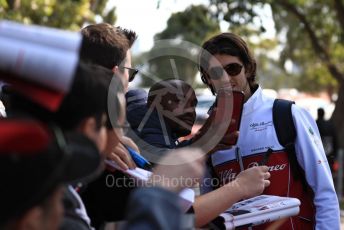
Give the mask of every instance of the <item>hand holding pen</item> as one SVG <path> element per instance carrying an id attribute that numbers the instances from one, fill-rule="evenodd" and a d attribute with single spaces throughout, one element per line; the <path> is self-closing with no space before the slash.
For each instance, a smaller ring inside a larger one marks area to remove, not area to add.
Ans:
<path id="1" fill-rule="evenodd" d="M 139 167 L 146 170 L 151 170 L 152 166 L 151 165 L 144 157 L 139 154 L 138 149 L 138 148 L 130 138 L 123 136 L 120 141 L 112 150 L 110 154 L 107 154 L 107 158 L 110 160 L 114 161 L 122 170 L 133 169 L 137 167 Z M 110 167 L 109 170 L 113 170 Z"/>
<path id="2" fill-rule="evenodd" d="M 269 168 L 266 166 L 256 166 L 247 169 L 239 173 L 234 182 L 239 186 L 240 191 L 241 191 L 243 196 L 242 199 L 246 199 L 255 196 L 260 195 L 264 190 L 264 189 L 270 185 L 270 181 L 267 179 L 269 179 L 271 175 L 268 171 Z"/>
<path id="3" fill-rule="evenodd" d="M 123 170 L 132 169 L 136 168 L 136 164 L 135 163 L 131 157 L 128 150 L 127 149 L 122 143 L 119 143 L 118 145 L 111 150 L 112 151 L 106 154 L 106 158 L 112 161 L 116 162 L 117 165 Z M 110 168 L 109 169 L 110 171 L 114 171 L 114 169 Z"/>
<path id="4" fill-rule="evenodd" d="M 142 156 L 134 150 L 128 146 L 126 146 L 127 150 L 128 150 L 131 157 L 137 166 L 143 169 L 148 170 L 152 170 L 152 166 L 148 160 L 147 160 Z"/>
<path id="5" fill-rule="evenodd" d="M 126 146 L 130 146 L 134 151 L 138 151 L 138 149 L 136 145 L 130 138 L 123 136 L 115 147 L 110 148 L 105 151 L 107 159 L 114 161 L 122 170 L 133 169 L 135 169 L 137 166 L 131 156 Z M 112 171 L 114 169 L 108 168 Z"/>

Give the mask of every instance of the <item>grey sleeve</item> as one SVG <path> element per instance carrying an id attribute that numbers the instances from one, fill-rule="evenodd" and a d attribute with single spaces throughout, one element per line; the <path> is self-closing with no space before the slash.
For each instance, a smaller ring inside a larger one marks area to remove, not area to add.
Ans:
<path id="1" fill-rule="evenodd" d="M 181 229 L 181 223 L 182 213 L 180 208 L 178 204 L 178 196 L 173 193 L 160 188 L 141 188 L 132 192 L 128 206 L 127 211 L 127 224 L 126 229 L 138 229 L 142 230 L 149 229 L 157 229 L 172 230 Z"/>

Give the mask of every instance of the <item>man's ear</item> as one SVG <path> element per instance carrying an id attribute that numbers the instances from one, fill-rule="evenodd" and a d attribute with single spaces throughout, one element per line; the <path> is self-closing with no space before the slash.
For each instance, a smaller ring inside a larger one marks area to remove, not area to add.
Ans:
<path id="1" fill-rule="evenodd" d="M 41 207 L 37 206 L 32 208 L 27 212 L 25 213 L 23 217 L 19 219 L 16 224 L 15 229 L 40 229 L 43 221 L 43 210 Z"/>
<path id="2" fill-rule="evenodd" d="M 80 131 L 84 134 L 89 137 L 92 137 L 94 134 L 95 129 L 96 131 L 96 121 L 94 117 L 88 117 L 83 120 L 79 126 L 79 131 Z"/>
<path id="3" fill-rule="evenodd" d="M 114 66 L 112 69 L 113 74 L 114 73 L 117 73 L 119 71 L 119 67 L 118 66 Z"/>

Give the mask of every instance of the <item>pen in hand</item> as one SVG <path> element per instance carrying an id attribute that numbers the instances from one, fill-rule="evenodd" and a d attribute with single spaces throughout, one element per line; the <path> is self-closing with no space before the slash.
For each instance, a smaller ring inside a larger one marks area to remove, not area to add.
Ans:
<path id="1" fill-rule="evenodd" d="M 136 151 L 131 148 L 127 146 L 126 147 L 130 155 L 134 161 L 137 166 L 141 168 L 146 170 L 150 170 L 152 169 L 152 165 L 142 156 L 136 152 Z"/>
<path id="2" fill-rule="evenodd" d="M 266 165 L 270 156 L 273 151 L 271 148 L 267 148 L 269 149 L 264 153 L 263 158 L 259 163 L 259 167 L 260 166 Z"/>
<path id="3" fill-rule="evenodd" d="M 236 147 L 235 152 L 236 158 L 238 162 L 240 167 L 240 171 L 244 171 L 245 170 L 244 167 L 242 157 L 240 153 L 239 147 Z"/>

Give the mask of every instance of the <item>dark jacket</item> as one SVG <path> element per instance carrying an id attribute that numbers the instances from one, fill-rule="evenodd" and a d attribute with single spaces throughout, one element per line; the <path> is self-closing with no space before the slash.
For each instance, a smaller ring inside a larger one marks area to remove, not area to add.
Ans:
<path id="1" fill-rule="evenodd" d="M 169 230 L 173 230 L 184 229 L 183 224 L 182 213 L 179 204 L 178 196 L 175 194 L 160 188 L 142 188 L 134 191 L 131 196 L 127 211 L 127 215 L 128 226 L 124 229 L 143 230 L 160 229 Z"/>
<path id="2" fill-rule="evenodd" d="M 149 144 L 159 148 L 164 148 L 171 149 L 176 148 L 177 137 L 172 133 L 170 128 L 165 121 L 162 121 L 162 113 L 161 115 L 161 120 L 157 111 L 154 107 L 151 111 L 147 106 L 147 98 L 141 90 L 129 90 L 126 96 L 127 100 L 127 119 L 129 123 L 132 130 L 137 137 L 139 139 Z M 133 139 L 137 139 L 134 136 Z"/>
<path id="3" fill-rule="evenodd" d="M 91 227 L 89 221 L 81 216 L 78 212 L 78 210 L 82 210 L 82 208 L 83 204 L 81 202 L 79 197 L 77 197 L 76 192 L 72 192 L 71 190 L 74 189 L 70 186 L 66 186 L 68 187 L 65 190 L 63 199 L 64 211 L 64 215 L 60 228 L 60 230 L 87 230 L 91 229 Z"/>
<path id="4" fill-rule="evenodd" d="M 88 214 L 91 220 L 91 225 L 97 229 L 99 229 L 107 222 L 112 222 L 121 221 L 125 219 L 125 212 L 128 202 L 131 191 L 135 188 L 132 184 L 132 182 L 127 175 L 119 171 L 112 172 L 105 170 L 101 175 L 101 176 L 94 181 L 88 184 L 84 190 L 80 192 L 81 197 L 85 205 Z"/>
<path id="5" fill-rule="evenodd" d="M 175 194 L 160 188 L 141 188 L 133 191 L 131 196 L 127 203 L 127 207 L 125 208 L 117 206 L 115 201 L 119 201 L 124 198 L 120 196 L 118 197 L 110 195 L 103 198 L 100 197 L 101 201 L 107 201 L 109 204 L 100 203 L 106 207 L 98 206 L 98 215 L 105 215 L 102 217 L 98 216 L 104 221 L 101 223 L 97 223 L 96 229 L 100 229 L 106 221 L 112 222 L 117 221 L 112 218 L 111 212 L 121 212 L 122 215 L 126 215 L 127 224 L 123 229 L 131 230 L 132 229 L 169 229 L 173 230 L 182 229 L 182 213 L 179 204 L 178 196 Z M 61 229 L 90 230 L 92 229 L 74 210 L 80 207 L 80 205 L 75 197 L 71 192 L 67 192 L 66 200 L 68 207 L 68 211 L 71 213 L 66 213 Z M 103 208 L 109 208 L 108 210 L 104 210 Z M 111 216 L 106 216 L 106 212 Z M 94 199 L 98 199 L 95 196 Z"/>

